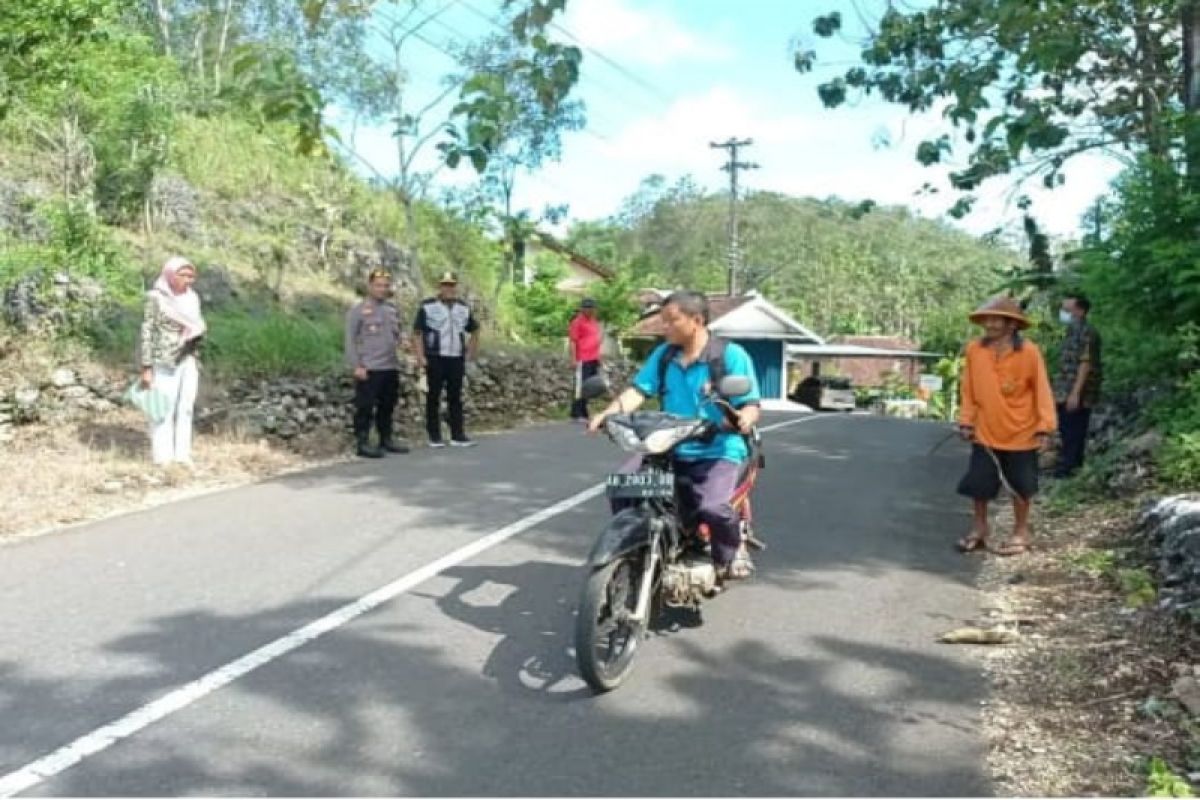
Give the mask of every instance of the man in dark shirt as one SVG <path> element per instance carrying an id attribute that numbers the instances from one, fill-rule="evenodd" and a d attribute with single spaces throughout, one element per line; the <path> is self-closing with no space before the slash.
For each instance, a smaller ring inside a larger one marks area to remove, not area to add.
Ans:
<path id="1" fill-rule="evenodd" d="M 367 297 L 350 309 L 346 316 L 345 355 L 347 364 L 353 371 L 355 382 L 355 404 L 354 427 L 358 456 L 366 458 L 381 458 L 384 452 L 405 453 L 409 449 L 395 442 L 393 432 L 393 413 L 399 397 L 399 361 L 398 352 L 401 342 L 400 310 L 389 300 L 392 290 L 390 273 L 382 269 L 374 269 L 369 276 Z M 368 438 L 373 417 L 379 436 L 379 447 L 372 446 Z"/>
<path id="2" fill-rule="evenodd" d="M 1057 477 L 1068 477 L 1082 466 L 1092 410 L 1099 401 L 1102 380 L 1101 341 L 1100 335 L 1088 320 L 1091 304 L 1081 293 L 1064 297 L 1060 311 L 1060 321 L 1069 327 L 1062 347 L 1059 369 L 1054 386 L 1060 428 L 1061 446 L 1059 461 L 1055 473 Z"/>
<path id="3" fill-rule="evenodd" d="M 465 432 L 462 396 L 466 361 L 475 359 L 479 341 L 479 325 L 470 307 L 457 297 L 458 281 L 454 272 L 447 271 L 439 278 L 439 296 L 422 301 L 413 326 L 417 336 L 414 346 L 418 363 L 426 371 L 427 385 L 426 420 L 430 446 L 436 448 L 444 447 L 440 414 L 442 389 L 446 389 L 452 447 L 469 447 L 474 445 Z"/>

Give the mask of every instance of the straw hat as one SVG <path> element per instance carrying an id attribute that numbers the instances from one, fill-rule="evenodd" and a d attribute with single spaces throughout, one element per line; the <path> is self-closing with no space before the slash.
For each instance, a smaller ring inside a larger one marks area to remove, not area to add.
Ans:
<path id="1" fill-rule="evenodd" d="M 1001 317 L 1014 320 L 1017 324 L 1018 329 L 1023 330 L 1029 328 L 1031 323 L 1016 300 L 1008 296 L 1000 295 L 990 299 L 969 315 L 971 323 L 982 324 L 986 317 Z"/>

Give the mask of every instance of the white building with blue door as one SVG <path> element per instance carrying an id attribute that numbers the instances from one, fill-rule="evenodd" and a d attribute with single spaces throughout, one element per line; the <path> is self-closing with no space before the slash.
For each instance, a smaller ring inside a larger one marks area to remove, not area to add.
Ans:
<path id="1" fill-rule="evenodd" d="M 710 295 L 710 332 L 745 348 L 754 362 L 765 407 L 788 407 L 788 345 L 825 345 L 824 339 L 754 291 L 740 296 Z M 643 358 L 663 336 L 662 324 L 652 299 L 655 294 L 661 302 L 668 292 L 648 292 L 641 295 L 647 306 L 643 317 L 627 336 L 634 355 Z"/>

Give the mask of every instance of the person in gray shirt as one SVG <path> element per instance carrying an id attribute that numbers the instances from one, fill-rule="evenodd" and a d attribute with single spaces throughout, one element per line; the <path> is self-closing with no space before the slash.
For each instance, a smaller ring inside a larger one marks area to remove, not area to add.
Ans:
<path id="1" fill-rule="evenodd" d="M 392 293 L 391 276 L 385 269 L 371 270 L 368 281 L 368 296 L 350 309 L 346 316 L 345 359 L 355 378 L 355 399 L 354 430 L 358 456 L 366 458 L 381 458 L 384 452 L 405 453 L 409 449 L 393 440 L 393 415 L 399 396 L 399 350 L 401 343 L 400 311 L 389 299 Z M 373 419 L 379 435 L 379 447 L 370 445 L 370 428 Z"/>

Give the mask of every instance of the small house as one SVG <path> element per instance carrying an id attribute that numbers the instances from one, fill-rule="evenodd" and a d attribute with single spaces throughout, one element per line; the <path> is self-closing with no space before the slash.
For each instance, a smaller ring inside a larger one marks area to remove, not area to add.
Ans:
<path id="1" fill-rule="evenodd" d="M 922 362 L 937 355 L 919 351 L 915 342 L 900 336 L 864 335 L 830 336 L 824 348 L 800 346 L 790 349 L 794 381 L 817 372 L 847 378 L 854 387 L 877 388 L 894 381 L 910 387 L 916 387 L 922 370 Z"/>

